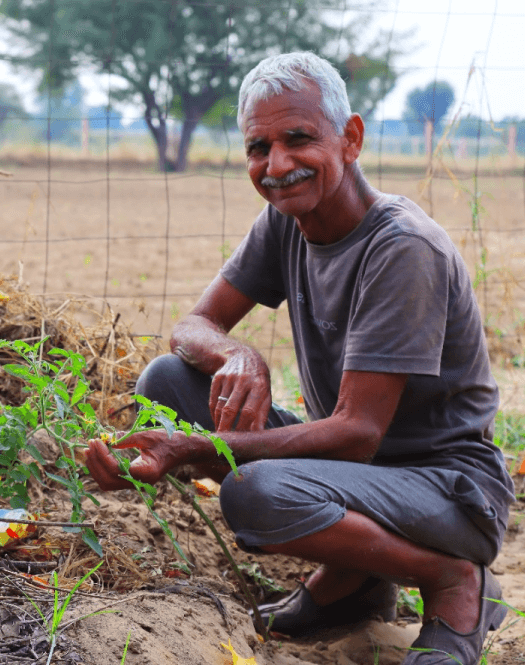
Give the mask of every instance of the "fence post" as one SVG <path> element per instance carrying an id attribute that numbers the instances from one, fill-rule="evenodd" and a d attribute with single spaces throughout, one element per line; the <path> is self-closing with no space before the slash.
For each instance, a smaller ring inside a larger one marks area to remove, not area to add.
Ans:
<path id="1" fill-rule="evenodd" d="M 507 147 L 508 151 L 508 155 L 512 158 L 516 158 L 516 152 L 517 130 L 516 125 L 510 125 L 508 133 L 508 145 Z"/>
<path id="2" fill-rule="evenodd" d="M 433 146 L 433 125 L 432 121 L 428 120 L 425 123 L 425 153 L 429 158 L 432 154 Z"/>
<path id="3" fill-rule="evenodd" d="M 89 157 L 89 122 L 88 118 L 82 118 L 82 153 L 83 157 Z"/>
<path id="4" fill-rule="evenodd" d="M 460 137 L 456 153 L 457 158 L 461 159 L 465 159 L 467 156 L 467 139 L 464 137 Z"/>

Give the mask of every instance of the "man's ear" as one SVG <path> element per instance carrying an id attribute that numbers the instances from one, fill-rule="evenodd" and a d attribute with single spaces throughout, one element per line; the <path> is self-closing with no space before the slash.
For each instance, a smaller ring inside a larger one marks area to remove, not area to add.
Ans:
<path id="1" fill-rule="evenodd" d="M 358 158 L 362 149 L 364 137 L 364 124 L 360 115 L 354 112 L 349 119 L 346 125 L 344 134 L 346 139 L 346 144 L 344 150 L 344 162 L 350 164 L 356 161 Z"/>

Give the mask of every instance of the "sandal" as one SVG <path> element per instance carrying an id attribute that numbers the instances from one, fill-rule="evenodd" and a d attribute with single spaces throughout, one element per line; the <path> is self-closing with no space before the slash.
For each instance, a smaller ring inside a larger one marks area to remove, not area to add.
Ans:
<path id="1" fill-rule="evenodd" d="M 343 625 L 349 625 L 358 624 L 374 617 L 380 617 L 385 621 L 391 621 L 396 618 L 397 604 L 397 587 L 393 584 L 377 578 L 369 578 L 358 591 L 325 606 L 316 605 L 306 587 L 303 583 L 292 593 L 278 602 L 259 606 L 260 613 L 264 623 L 268 626 L 272 617 L 270 630 L 286 635 L 295 636 L 308 635 L 320 629 Z M 252 618 L 254 613 L 250 611 Z"/>

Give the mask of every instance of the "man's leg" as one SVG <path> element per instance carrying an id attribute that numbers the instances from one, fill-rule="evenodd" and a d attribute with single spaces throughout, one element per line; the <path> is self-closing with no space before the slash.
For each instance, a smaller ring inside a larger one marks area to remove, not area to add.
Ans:
<path id="1" fill-rule="evenodd" d="M 306 584 L 314 601 L 320 605 L 327 605 L 355 591 L 369 575 L 377 576 L 419 588 L 425 605 L 424 622 L 437 615 L 459 632 L 465 633 L 474 629 L 479 618 L 480 600 L 480 577 L 479 566 L 471 562 L 424 548 L 385 529 L 367 517 L 349 510 L 342 520 L 322 531 L 287 543 L 261 547 L 265 552 L 286 554 L 321 563 L 324 567 L 315 573 Z"/>
<path id="2" fill-rule="evenodd" d="M 364 591 L 366 579 L 385 579 L 420 588 L 425 604 L 425 621 L 437 616 L 452 627 L 431 628 L 442 642 L 459 641 L 459 646 L 450 648 L 464 657 L 463 646 L 468 653 L 463 665 L 473 665 L 477 660 L 486 631 L 501 622 L 505 609 L 500 605 L 485 602 L 479 626 L 481 582 L 488 580 L 483 589 L 500 598 L 498 583 L 479 564 L 487 565 L 495 558 L 500 540 L 494 523 L 498 518 L 478 488 L 458 472 L 449 473 L 442 469 L 405 469 L 326 460 L 259 460 L 240 467 L 241 477 L 236 479 L 231 474 L 224 482 L 221 491 L 221 507 L 240 547 L 247 550 L 286 554 L 321 563 L 321 567 L 307 582 L 306 591 L 296 591 L 279 605 L 264 608 L 267 620 L 274 612 L 275 622 L 294 630 L 294 634 L 309 633 L 339 611 L 353 616 L 342 599 Z M 463 504 L 452 497 L 459 488 L 468 489 L 469 504 Z M 424 648 L 431 642 L 426 627 L 420 639 Z M 474 636 L 464 636 L 473 629 Z M 445 658 L 447 665 L 455 661 Z"/>

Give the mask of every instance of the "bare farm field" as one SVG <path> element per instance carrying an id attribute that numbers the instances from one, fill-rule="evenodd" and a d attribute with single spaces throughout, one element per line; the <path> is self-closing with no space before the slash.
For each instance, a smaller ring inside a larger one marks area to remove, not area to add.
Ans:
<path id="1" fill-rule="evenodd" d="M 10 176 L 0 175 L 0 241 L 2 252 L 0 292 L 20 280 L 34 299 L 43 299 L 44 307 L 26 312 L 28 339 L 66 329 L 72 319 L 88 330 L 103 316 L 105 328 L 100 327 L 100 339 L 91 342 L 96 353 L 115 330 L 127 332 L 124 360 L 139 348 L 138 359 L 166 350 L 172 324 L 189 310 L 248 229 L 264 204 L 241 169 L 163 175 L 143 167 L 80 163 L 40 166 L 0 164 Z M 130 489 L 103 495 L 90 478 L 81 478 L 100 503 L 83 505 L 104 550 L 103 565 L 75 594 L 58 633 L 52 665 L 232 665 L 228 639 L 241 659 L 232 662 L 239 665 L 394 665 L 401 662 L 420 627 L 418 615 L 404 602 L 395 623 L 373 621 L 351 630 L 344 628 L 323 631 L 310 638 L 292 640 L 280 635 L 262 645 L 247 614 L 247 604 L 216 540 L 189 503 L 168 484 L 160 484 L 155 510 L 166 520 L 193 565 L 191 578 L 182 573 L 170 541 Z M 426 181 L 425 174 L 387 168 L 382 173 L 369 166 L 369 178 L 381 191 L 410 196 L 446 229 L 467 261 L 482 311 L 504 411 L 525 415 L 525 352 L 523 346 L 525 307 L 525 178 L 486 172 L 478 178 L 443 172 Z M 53 613 L 52 570 L 57 571 L 61 597 L 100 559 L 75 535 L 42 525 L 31 539 L 17 542 L 10 550 L 0 548 L 0 663 L 46 663 L 47 638 L 34 604 L 49 618 Z M 277 597 L 276 585 L 290 590 L 313 569 L 307 563 L 283 557 L 248 555 L 236 549 L 213 495 L 199 500 L 236 558 L 258 600 Z M 257 309 L 234 333 L 262 350 L 278 379 L 277 397 L 294 401 L 297 397 L 286 378 L 293 372 L 292 344 L 286 310 Z M 514 475 L 520 498 L 513 509 L 504 549 L 491 568 L 502 584 L 507 604 L 525 611 L 525 475 Z M 525 620 L 510 610 L 503 627 L 486 643 L 486 665 L 525 664 Z M 52 522 L 69 519 L 68 497 L 61 483 L 30 481 L 31 509 Z M 52 470 L 57 454 L 52 441 L 41 440 L 42 470 Z M 113 392 L 130 387 L 116 371 Z M 0 317 L 8 318 L 10 303 L 0 303 Z M 509 464 L 515 472 L 521 459 L 509 455 Z M 81 618 L 101 609 L 110 613 Z M 13 316 L 26 325 L 22 311 Z"/>
<path id="2" fill-rule="evenodd" d="M 104 165 L 78 163 L 71 166 L 56 165 L 51 168 L 12 167 L 12 177 L 0 177 L 0 244 L 4 247 L 0 273 L 17 275 L 23 263 L 23 276 L 33 294 L 46 293 L 49 299 L 78 295 L 93 297 L 93 307 L 102 307 L 101 297 L 139 334 L 160 334 L 166 344 L 173 322 L 188 310 L 217 273 L 225 259 L 241 239 L 265 204 L 241 169 L 164 175 L 138 167 L 108 171 Z M 375 169 L 368 177 L 381 191 L 410 196 L 437 220 L 448 232 L 467 260 L 490 336 L 494 336 L 494 354 L 515 356 L 521 353 L 522 314 L 525 310 L 525 207 L 523 176 L 481 175 L 476 183 L 466 174 L 453 181 L 444 171 L 426 182 L 424 172 L 406 174 L 391 168 L 381 178 Z M 258 313 L 237 332 L 254 340 L 275 361 L 285 359 L 290 350 L 287 316 L 283 308 L 273 317 L 268 309 Z"/>

